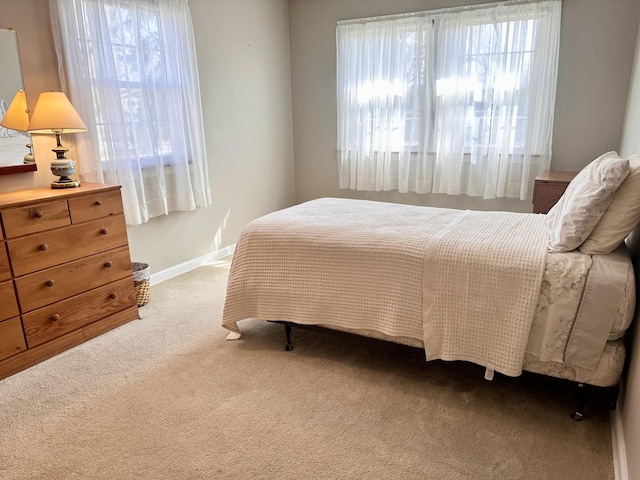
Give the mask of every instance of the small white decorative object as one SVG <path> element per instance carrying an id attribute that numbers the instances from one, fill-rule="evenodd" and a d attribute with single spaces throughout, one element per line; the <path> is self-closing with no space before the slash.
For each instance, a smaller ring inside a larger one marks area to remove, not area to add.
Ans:
<path id="1" fill-rule="evenodd" d="M 35 158 L 33 152 L 33 144 L 29 143 L 25 145 L 27 146 L 25 147 L 29 148 L 29 153 L 24 156 L 24 164 L 34 164 L 35 162 Z"/>

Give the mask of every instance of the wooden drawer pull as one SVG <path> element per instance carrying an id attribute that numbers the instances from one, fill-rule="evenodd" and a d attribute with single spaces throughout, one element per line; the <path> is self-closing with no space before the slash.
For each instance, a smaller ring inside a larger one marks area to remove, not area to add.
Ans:
<path id="1" fill-rule="evenodd" d="M 109 298 L 112 299 L 112 300 L 117 298 L 117 293 L 113 292 L 109 294 Z"/>
<path id="2" fill-rule="evenodd" d="M 60 317 L 60 315 L 58 314 L 54 314 L 48 318 L 53 322 L 55 322 L 59 321 Z"/>
<path id="3" fill-rule="evenodd" d="M 97 206 L 103 205 L 101 204 L 103 203 L 99 200 L 98 200 L 93 203 Z"/>
<path id="4" fill-rule="evenodd" d="M 51 287 L 54 286 L 55 283 L 53 279 L 50 279 L 46 281 L 45 284 L 47 287 Z"/>
<path id="5" fill-rule="evenodd" d="M 108 233 L 108 229 L 106 228 L 102 228 L 104 229 L 100 230 L 100 233 L 103 235 L 107 235 Z"/>
<path id="6" fill-rule="evenodd" d="M 42 211 L 36 208 L 34 208 L 30 210 L 30 215 L 31 213 L 32 218 L 42 218 L 43 216 L 43 215 Z"/>
<path id="7" fill-rule="evenodd" d="M 108 261 L 104 263 L 104 267 L 107 268 L 111 268 L 113 265 L 112 261 Z"/>
<path id="8" fill-rule="evenodd" d="M 46 243 L 42 243 L 44 244 L 39 245 L 38 249 L 41 251 L 46 251 L 48 249 L 48 245 Z"/>

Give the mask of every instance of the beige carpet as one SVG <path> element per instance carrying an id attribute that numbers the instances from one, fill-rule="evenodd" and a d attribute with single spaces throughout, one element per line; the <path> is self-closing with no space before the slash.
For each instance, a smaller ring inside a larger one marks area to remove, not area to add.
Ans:
<path id="1" fill-rule="evenodd" d="M 220 261 L 151 288 L 151 302 L 140 310 L 142 318 L 6 380 L 0 381 L 0 479 L 14 479 L 458 479 L 612 479 L 613 475 L 609 419 L 603 398 L 593 403 L 588 419 L 578 424 L 569 418 L 574 392 L 563 383 L 528 374 L 514 380 L 499 376 L 492 382 L 484 381 L 482 368 L 462 363 L 425 362 L 421 351 L 364 339 L 294 329 L 294 351 L 284 352 L 283 326 L 250 321 L 240 323 L 246 335 L 237 342 L 225 341 L 226 332 L 219 325 L 229 264 Z"/>

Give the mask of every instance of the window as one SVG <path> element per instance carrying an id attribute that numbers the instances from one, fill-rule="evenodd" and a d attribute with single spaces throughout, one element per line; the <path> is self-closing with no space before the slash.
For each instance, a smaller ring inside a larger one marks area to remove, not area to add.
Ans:
<path id="1" fill-rule="evenodd" d="M 337 30 L 338 149 L 341 187 L 366 190 L 391 190 L 475 195 L 486 198 L 509 197 L 529 198 L 534 176 L 549 166 L 560 26 L 560 1 L 502 2 L 494 4 L 340 22 Z"/>
<path id="2" fill-rule="evenodd" d="M 420 143 L 419 129 L 421 114 L 421 97 L 426 85 L 425 53 L 427 33 L 421 25 L 423 19 L 417 18 L 395 22 L 391 26 L 387 36 L 378 34 L 380 25 L 368 26 L 363 30 L 357 27 L 348 30 L 341 40 L 339 54 L 348 59 L 348 63 L 338 61 L 344 76 L 339 78 L 343 91 L 352 98 L 342 98 L 358 110 L 355 120 L 366 130 L 366 144 L 373 147 L 388 142 L 395 151 L 405 148 L 417 149 Z"/>
<path id="3" fill-rule="evenodd" d="M 101 90 L 118 91 L 122 107 L 122 128 L 126 135 L 130 158 L 139 158 L 147 160 L 147 164 L 153 164 L 153 159 L 159 159 L 166 164 L 171 163 L 173 150 L 171 134 L 176 118 L 164 114 L 164 106 L 170 104 L 170 97 L 180 90 L 181 84 L 171 84 L 164 60 L 160 28 L 161 24 L 158 11 L 153 5 L 140 7 L 126 4 L 104 6 L 107 28 L 115 70 L 113 77 L 103 76 L 96 64 L 100 57 L 99 48 L 91 33 L 84 39 L 89 56 L 90 75 L 94 85 L 93 96 L 97 135 L 101 161 L 107 161 L 110 131 L 114 121 L 103 113 L 108 110 L 101 107 Z"/>
<path id="4" fill-rule="evenodd" d="M 127 222 L 133 224 L 146 222 L 149 218 L 176 210 L 191 210 L 211 203 L 208 181 L 197 68 L 190 15 L 186 0 L 57 0 L 52 3 L 54 33 L 65 89 L 89 128 L 90 138 L 77 144 L 83 179 L 122 184 Z M 87 165 L 89 159 L 94 159 L 93 165 Z"/>
<path id="5" fill-rule="evenodd" d="M 532 64 L 538 32 L 538 20 L 525 17 L 516 21 L 495 21 L 491 24 L 451 22 L 446 19 L 438 23 L 437 37 L 443 45 L 453 45 L 452 49 L 457 55 L 452 64 L 446 60 L 436 63 L 436 108 L 446 109 L 446 99 L 454 98 L 457 105 L 464 104 L 465 110 L 463 114 L 467 120 L 463 139 L 464 151 L 476 159 L 484 155 L 495 138 L 503 138 L 514 152 L 522 153 L 527 144 L 529 84 L 533 79 Z M 534 145 L 533 153 L 540 153 L 542 145 Z"/>

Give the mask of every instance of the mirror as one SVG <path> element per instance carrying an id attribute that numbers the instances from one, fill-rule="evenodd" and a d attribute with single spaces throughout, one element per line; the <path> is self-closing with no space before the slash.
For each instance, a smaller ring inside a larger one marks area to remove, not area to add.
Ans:
<path id="1" fill-rule="evenodd" d="M 2 74 L 0 78 L 0 120 L 4 117 L 6 111 L 18 91 L 24 89 L 23 78 L 18 46 L 17 34 L 15 30 L 0 28 L 0 65 L 2 65 Z M 0 175 L 33 171 L 37 170 L 36 163 L 25 163 L 25 155 L 30 154 L 31 137 L 29 133 L 8 129 L 0 126 Z"/>

